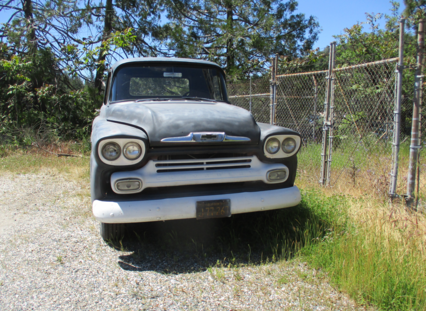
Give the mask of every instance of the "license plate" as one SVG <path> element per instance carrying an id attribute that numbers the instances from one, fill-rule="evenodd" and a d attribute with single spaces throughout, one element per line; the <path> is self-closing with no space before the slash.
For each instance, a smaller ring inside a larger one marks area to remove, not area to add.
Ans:
<path id="1" fill-rule="evenodd" d="M 218 218 L 229 217 L 231 216 L 230 199 L 225 199 L 224 200 L 196 201 L 196 218 L 199 219 Z"/>

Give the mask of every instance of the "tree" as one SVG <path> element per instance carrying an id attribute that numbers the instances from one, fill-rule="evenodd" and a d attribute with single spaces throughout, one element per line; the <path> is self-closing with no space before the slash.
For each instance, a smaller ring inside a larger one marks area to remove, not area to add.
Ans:
<path id="1" fill-rule="evenodd" d="M 29 54 L 35 54 L 37 49 L 49 49 L 54 55 L 56 59 L 56 64 L 59 70 L 65 70 L 69 69 L 69 63 L 73 60 L 68 58 L 67 47 L 73 44 L 81 44 L 82 42 L 76 35 L 81 25 L 79 13 L 82 11 L 77 7 L 76 2 L 59 0 L 48 1 L 34 0 L 0 0 L 0 11 L 10 11 L 11 15 L 7 22 L 1 25 L 0 30 L 0 35 L 2 42 L 7 42 L 12 50 L 13 53 L 21 56 Z"/>
<path id="2" fill-rule="evenodd" d="M 57 135 L 88 135 L 95 110 L 96 100 L 87 90 L 81 90 L 81 82 L 76 79 L 71 69 L 72 59 L 67 52 L 73 44 L 80 40 L 75 35 L 78 31 L 80 21 L 76 18 L 69 18 L 74 14 L 78 14 L 80 10 L 70 2 L 57 0 L 50 2 L 27 0 L 21 1 L 9 0 L 0 2 L 0 10 L 12 10 L 11 16 L 7 22 L 1 26 L 0 31 L 1 38 L 4 43 L 0 43 L 1 47 L 0 70 L 2 79 L 0 79 L 0 109 L 1 113 L 0 126 L 0 132 L 5 133 L 14 128 L 21 128 L 42 126 L 50 130 L 55 130 Z"/>
<path id="3" fill-rule="evenodd" d="M 0 0 L 0 11 L 8 10 L 12 13 L 10 19 L 0 27 L 0 37 L 3 42 L 7 42 L 17 55 L 32 53 L 39 48 L 48 49 L 55 55 L 57 70 L 88 80 L 87 71 L 95 71 L 95 86 L 101 92 L 102 80 L 108 61 L 118 60 L 124 57 L 145 56 L 154 56 L 159 53 L 156 47 L 156 36 L 160 36 L 161 32 L 158 26 L 160 18 L 160 2 L 156 0 L 141 1 L 129 0 L 120 0 L 116 1 L 108 0 L 104 4 L 102 1 L 86 0 L 82 3 L 68 0 L 53 0 L 49 1 L 35 0 Z M 81 30 L 92 35 L 82 36 Z"/>
<path id="4" fill-rule="evenodd" d="M 426 12 L 426 0 L 404 0 L 405 8 L 404 13 L 403 13 L 405 17 L 409 18 L 411 23 L 414 27 L 414 24 L 418 22 L 419 19 L 424 18 L 425 18 Z"/>
<path id="5" fill-rule="evenodd" d="M 226 69 L 228 76 L 246 75 L 261 68 L 270 57 L 276 53 L 287 56 L 301 56 L 309 52 L 317 38 L 319 25 L 313 16 L 306 18 L 304 14 L 296 14 L 297 2 L 293 0 L 285 2 L 278 0 L 208 0 L 199 2 L 195 0 L 166 0 L 169 23 L 164 28 L 169 35 L 167 43 L 172 55 L 183 57 L 203 58 L 216 62 Z"/>
<path id="6" fill-rule="evenodd" d="M 398 57 L 399 37 L 399 24 L 398 22 L 401 17 L 399 10 L 400 6 L 398 2 L 392 1 L 391 14 L 387 15 L 381 14 L 367 14 L 367 21 L 364 23 L 359 23 L 351 27 L 344 30 L 344 34 L 334 37 L 337 39 L 336 64 L 339 67 L 347 66 Z M 414 69 L 416 65 L 416 51 L 417 47 L 416 38 L 416 34 L 409 30 L 404 34 L 404 66 L 402 92 L 403 100 L 401 114 L 401 130 L 409 135 L 412 109 L 412 101 L 414 81 Z M 351 87 L 356 90 L 357 97 L 363 94 L 375 92 L 379 92 L 384 88 L 385 80 L 384 76 L 375 70 L 369 70 L 367 71 L 359 72 L 358 84 Z M 385 23 L 385 28 L 380 28 L 378 24 L 384 17 Z M 370 31 L 364 31 L 363 25 L 370 25 Z M 413 21 L 415 20 L 413 16 L 408 16 L 409 20 Z"/>
<path id="7" fill-rule="evenodd" d="M 95 40 L 99 45 L 95 48 L 88 42 L 83 43 L 84 46 L 83 53 L 89 52 L 90 58 L 85 59 L 91 61 L 96 72 L 94 84 L 100 94 L 102 90 L 102 82 L 104 79 L 104 74 L 107 67 L 107 63 L 125 57 L 148 56 L 156 56 L 161 53 L 157 47 L 159 41 L 158 37 L 162 36 L 161 28 L 159 25 L 161 17 L 161 4 L 159 0 L 138 1 L 132 0 L 119 0 L 114 2 L 111 0 L 106 0 L 106 5 L 102 6 L 102 1 L 97 4 L 87 0 L 86 6 L 81 15 L 85 26 L 92 32 L 101 34 Z M 97 52 L 97 56 L 93 53 L 93 49 Z"/>

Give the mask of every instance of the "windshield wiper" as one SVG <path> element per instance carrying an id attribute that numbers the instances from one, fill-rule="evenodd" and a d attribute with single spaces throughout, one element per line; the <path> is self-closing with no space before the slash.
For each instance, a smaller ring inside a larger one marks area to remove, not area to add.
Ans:
<path id="1" fill-rule="evenodd" d="M 147 98 L 135 100 L 135 102 L 151 101 L 168 101 L 174 99 L 172 98 L 162 98 L 156 97 L 158 98 Z"/>
<path id="2" fill-rule="evenodd" d="M 134 101 L 136 102 L 155 101 L 165 101 L 180 100 L 184 99 L 188 100 L 201 101 L 220 102 L 217 100 L 209 98 L 199 97 L 193 96 L 195 97 L 187 96 L 182 96 L 184 97 L 180 97 L 176 98 L 177 97 L 169 98 L 163 98 L 159 97 L 151 98 L 144 98 L 136 100 Z"/>
<path id="3" fill-rule="evenodd" d="M 199 101 L 207 101 L 218 102 L 218 100 L 208 98 L 198 97 L 184 96 L 180 98 L 185 99 Z"/>

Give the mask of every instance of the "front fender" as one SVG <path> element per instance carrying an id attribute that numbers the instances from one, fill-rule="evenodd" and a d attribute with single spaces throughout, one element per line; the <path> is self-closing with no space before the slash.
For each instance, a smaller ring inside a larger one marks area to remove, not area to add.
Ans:
<path id="1" fill-rule="evenodd" d="M 148 146 L 148 138 L 145 132 L 134 127 L 113 122 L 108 121 L 98 116 L 93 123 L 93 126 L 91 138 L 92 146 L 90 162 L 90 174 L 91 196 L 92 201 L 103 198 L 107 191 L 107 185 L 109 181 L 109 177 L 112 172 L 117 170 L 117 166 L 108 165 L 101 161 L 97 151 L 99 142 L 108 138 L 135 138 L 143 140 L 147 148 Z M 121 169 L 133 169 L 138 166 L 145 160 L 141 158 L 140 162 L 134 165 L 120 168 Z"/>

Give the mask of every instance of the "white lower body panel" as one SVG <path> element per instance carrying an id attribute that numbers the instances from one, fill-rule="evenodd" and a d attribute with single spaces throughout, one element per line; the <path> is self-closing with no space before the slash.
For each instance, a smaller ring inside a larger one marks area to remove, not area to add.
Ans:
<path id="1" fill-rule="evenodd" d="M 231 214 L 236 214 L 277 209 L 295 206 L 300 203 L 301 197 L 299 189 L 295 186 L 294 187 L 273 190 L 254 192 L 248 192 L 214 195 L 152 200 L 130 201 L 115 202 L 95 200 L 92 205 L 94 217 L 101 222 L 106 223 L 133 223 L 170 220 L 196 218 L 196 202 L 201 201 L 230 199 Z"/>

